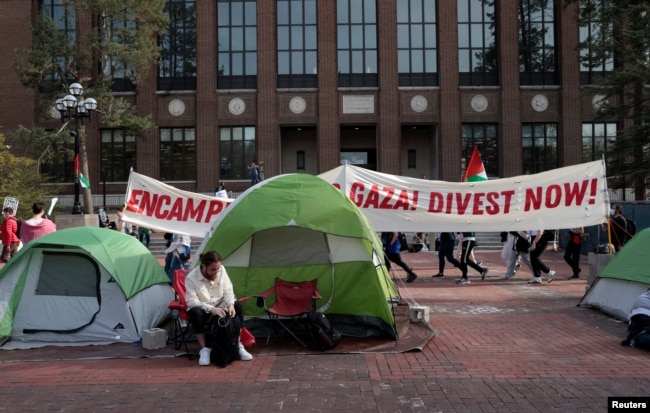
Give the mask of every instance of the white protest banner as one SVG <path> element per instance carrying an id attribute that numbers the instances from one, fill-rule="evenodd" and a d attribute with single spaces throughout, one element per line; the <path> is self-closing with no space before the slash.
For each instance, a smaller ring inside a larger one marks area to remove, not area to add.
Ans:
<path id="1" fill-rule="evenodd" d="M 181 190 L 138 173 L 131 172 L 126 194 L 126 205 L 124 211 L 123 220 L 137 225 L 163 232 L 179 233 L 197 237 L 204 237 L 209 229 L 211 223 L 219 213 L 223 212 L 232 200 L 213 197 Z"/>
<path id="2" fill-rule="evenodd" d="M 8 207 L 12 208 L 14 212 L 15 213 L 16 213 L 18 209 L 19 201 L 17 198 L 9 197 L 8 196 L 4 198 L 3 206 L 3 210 Z"/>
<path id="3" fill-rule="evenodd" d="M 475 182 L 456 182 L 435 181 L 385 174 L 346 164 L 318 176 L 342 190 L 364 212 L 376 231 L 431 232 L 449 231 L 468 232 L 494 232 L 539 229 L 557 229 L 595 225 L 605 222 L 609 212 L 609 203 L 604 161 L 594 161 L 531 175 Z"/>

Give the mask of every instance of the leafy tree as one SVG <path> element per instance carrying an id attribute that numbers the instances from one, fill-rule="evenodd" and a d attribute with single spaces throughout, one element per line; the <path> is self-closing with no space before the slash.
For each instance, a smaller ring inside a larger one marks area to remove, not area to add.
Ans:
<path id="1" fill-rule="evenodd" d="M 1 202 L 7 196 L 15 198 L 19 200 L 19 206 L 16 215 L 20 217 L 31 217 L 31 207 L 34 202 L 43 202 L 46 196 L 51 195 L 47 190 L 48 186 L 43 186 L 44 181 L 42 176 L 37 171 L 37 162 L 27 157 L 21 156 L 16 156 L 12 153 L 11 148 L 5 142 L 5 136 L 0 133 L 0 190 Z"/>
<path id="2" fill-rule="evenodd" d="M 79 21 L 93 21 L 89 31 L 66 31 L 64 21 L 55 21 L 44 13 L 40 14 L 37 23 L 32 29 L 32 44 L 30 48 L 19 52 L 14 63 L 15 70 L 22 84 L 38 91 L 39 113 L 44 117 L 49 117 L 53 102 L 59 97 L 68 93 L 69 85 L 75 82 L 82 84 L 85 90 L 84 95 L 95 98 L 98 102 L 98 112 L 102 124 L 110 128 L 120 128 L 135 136 L 141 136 L 155 126 L 150 116 L 138 116 L 134 106 L 126 100 L 112 93 L 117 80 L 137 86 L 157 60 L 160 52 L 156 35 L 165 32 L 169 19 L 164 10 L 165 0 L 63 0 L 66 10 L 71 21 L 75 21 L 75 13 Z M 35 127 L 31 132 L 21 131 L 23 139 L 31 134 L 31 139 L 39 144 L 33 150 L 48 149 L 44 142 L 60 142 L 64 139 L 63 129 L 49 133 Z M 86 134 L 83 124 L 80 128 L 80 167 L 83 174 L 89 177 L 86 147 Z M 91 190 L 83 191 L 84 203 L 86 212 L 92 213 L 93 209 Z M 53 154 L 51 145 L 49 150 L 44 150 L 37 159 L 45 160 Z"/>
<path id="3" fill-rule="evenodd" d="M 648 104 L 650 80 L 650 5 L 649 1 L 627 0 L 568 0 L 567 4 L 576 3 L 579 11 L 578 19 L 580 26 L 595 25 L 598 30 L 592 30 L 591 35 L 580 44 L 581 49 L 589 49 L 590 53 L 581 53 L 581 61 L 584 66 L 597 70 L 602 67 L 609 61 L 614 61 L 615 67 L 614 71 L 600 79 L 585 91 L 590 95 L 599 95 L 604 104 L 596 117 L 598 121 L 616 120 L 624 127 L 619 130 L 616 142 L 607 152 L 608 174 L 612 177 L 609 184 L 616 188 L 635 187 L 636 199 L 645 199 L 646 180 L 650 175 L 650 108 Z"/>

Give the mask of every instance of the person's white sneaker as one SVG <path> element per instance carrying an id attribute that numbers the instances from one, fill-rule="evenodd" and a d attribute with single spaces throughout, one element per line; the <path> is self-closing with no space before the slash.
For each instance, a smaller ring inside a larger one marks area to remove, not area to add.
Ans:
<path id="1" fill-rule="evenodd" d="M 246 350 L 243 344 L 241 343 L 239 343 L 239 355 L 240 359 L 244 361 L 248 361 L 253 359 L 253 356 L 248 352 Z"/>
<path id="2" fill-rule="evenodd" d="M 210 357 L 211 349 L 206 347 L 203 347 L 199 352 L 199 365 L 202 366 L 206 366 L 210 365 Z"/>
<path id="3" fill-rule="evenodd" d="M 554 270 L 550 270 L 547 277 L 547 282 L 550 283 L 551 283 L 556 272 Z"/>
<path id="4" fill-rule="evenodd" d="M 541 284 L 542 282 L 542 281 L 541 277 L 533 277 L 527 282 L 530 284 Z"/>

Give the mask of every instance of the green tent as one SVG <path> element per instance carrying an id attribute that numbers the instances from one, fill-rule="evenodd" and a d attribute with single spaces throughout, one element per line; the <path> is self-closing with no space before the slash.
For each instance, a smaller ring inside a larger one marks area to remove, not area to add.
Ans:
<path id="1" fill-rule="evenodd" d="M 198 252 L 214 250 L 220 253 L 238 297 L 251 297 L 273 286 L 276 277 L 292 281 L 300 281 L 318 278 L 318 289 L 322 297 L 317 304 L 320 309 L 342 334 L 359 337 L 370 336 L 397 336 L 391 303 L 397 295 L 394 285 L 384 264 L 381 242 L 361 210 L 337 189 L 320 178 L 305 174 L 287 174 L 264 180 L 239 196 L 213 223 Z M 264 318 L 264 310 L 256 306 L 255 299 L 244 303 L 245 315 L 254 318 Z"/>
<path id="2" fill-rule="evenodd" d="M 639 232 L 631 239 L 625 245 L 610 261 L 594 281 L 582 299 L 579 305 L 596 308 L 606 313 L 622 320 L 627 320 L 629 312 L 636 298 L 650 287 L 650 227 Z"/>
<path id="3" fill-rule="evenodd" d="M 0 337 L 5 340 L 10 337 L 12 343 L 41 343 L 40 345 L 89 343 L 132 342 L 139 340 L 142 330 L 156 327 L 169 316 L 168 304 L 174 297 L 167 275 L 150 251 L 134 237 L 113 230 L 91 227 L 79 227 L 60 230 L 36 239 L 24 246 L 0 271 Z"/>

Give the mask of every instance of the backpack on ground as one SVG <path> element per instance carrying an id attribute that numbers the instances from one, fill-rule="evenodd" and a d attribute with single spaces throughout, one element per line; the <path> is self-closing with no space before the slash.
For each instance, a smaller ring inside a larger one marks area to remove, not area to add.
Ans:
<path id="1" fill-rule="evenodd" d="M 314 347 L 318 350 L 323 351 L 335 348 L 339 343 L 341 339 L 341 335 L 339 331 L 333 328 L 326 316 L 321 312 L 314 311 L 309 314 L 309 326 L 310 334 L 313 339 Z"/>

